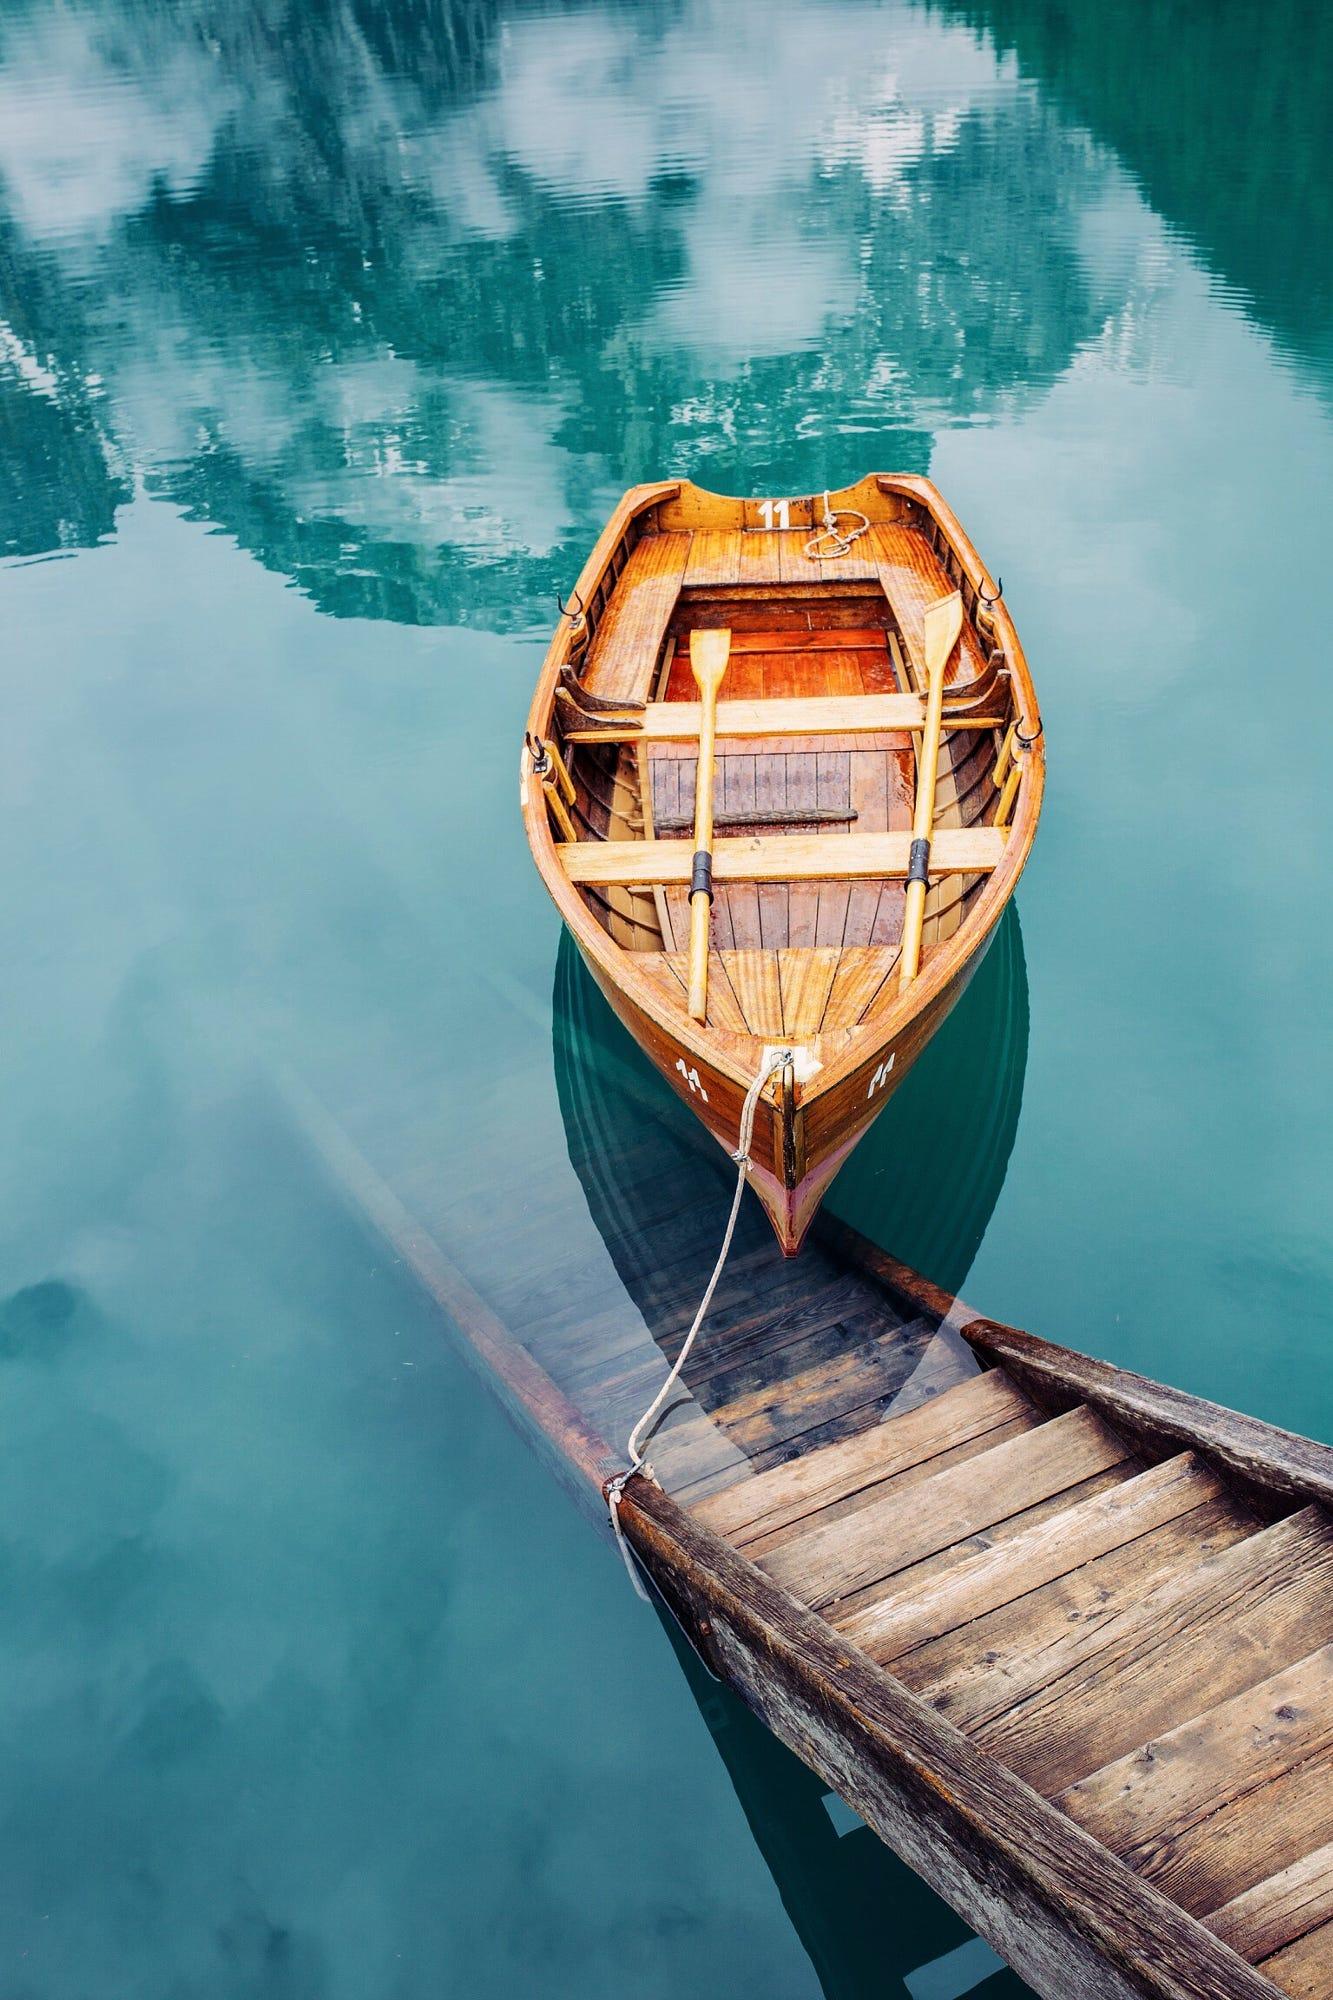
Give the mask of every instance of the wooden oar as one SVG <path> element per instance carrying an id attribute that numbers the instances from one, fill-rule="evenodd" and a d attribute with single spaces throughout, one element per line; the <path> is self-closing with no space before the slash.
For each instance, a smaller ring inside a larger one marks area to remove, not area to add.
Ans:
<path id="1" fill-rule="evenodd" d="M 712 857 L 716 714 L 718 693 L 728 666 L 731 636 L 728 629 L 694 630 L 690 637 L 690 660 L 701 703 L 696 777 L 693 868 L 690 901 L 689 991 L 688 1002 L 690 1016 L 701 1023 L 706 1019 L 712 884 Z"/>
<path id="2" fill-rule="evenodd" d="M 903 993 L 915 977 L 919 968 L 940 742 L 945 669 L 962 629 L 962 596 L 956 592 L 926 608 L 924 620 L 924 646 L 928 688 L 925 721 L 918 754 L 915 805 L 901 945 L 899 989 Z"/>

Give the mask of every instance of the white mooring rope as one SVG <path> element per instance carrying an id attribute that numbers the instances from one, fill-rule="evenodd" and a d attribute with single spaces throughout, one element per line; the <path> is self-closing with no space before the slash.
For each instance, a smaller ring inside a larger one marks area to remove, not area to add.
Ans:
<path id="1" fill-rule="evenodd" d="M 868 531 L 870 524 L 868 516 L 858 510 L 847 508 L 832 510 L 830 492 L 826 490 L 824 497 L 823 527 L 807 541 L 804 553 L 808 558 L 830 560 L 846 555 L 857 540 Z M 852 519 L 860 524 L 848 530 L 839 527 L 839 520 Z"/>
<path id="2" fill-rule="evenodd" d="M 742 1107 L 738 1150 L 731 1156 L 737 1165 L 737 1180 L 721 1249 L 693 1320 L 677 1358 L 661 1388 L 632 1428 L 627 1445 L 628 1468 L 608 1482 L 605 1491 L 611 1522 L 628 1575 L 639 1598 L 649 1602 L 619 1519 L 620 1502 L 629 1479 L 646 1467 L 640 1440 L 646 1442 L 682 1371 L 705 1318 L 726 1263 L 732 1245 L 750 1161 L 749 1152 L 759 1098 L 770 1077 L 791 1061 L 790 1049 L 772 1049 L 750 1084 Z"/>

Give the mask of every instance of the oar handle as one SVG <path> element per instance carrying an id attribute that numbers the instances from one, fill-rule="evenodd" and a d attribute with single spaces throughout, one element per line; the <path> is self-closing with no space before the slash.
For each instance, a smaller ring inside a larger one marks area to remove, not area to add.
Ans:
<path id="1" fill-rule="evenodd" d="M 691 891 L 690 907 L 689 978 L 689 1012 L 694 1021 L 705 1022 L 707 1014 L 708 960 L 710 944 L 712 895 L 710 891 Z"/>

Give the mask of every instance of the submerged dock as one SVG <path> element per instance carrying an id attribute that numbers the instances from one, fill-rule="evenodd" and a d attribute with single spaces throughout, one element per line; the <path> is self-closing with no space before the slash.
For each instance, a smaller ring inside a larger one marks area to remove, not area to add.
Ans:
<path id="1" fill-rule="evenodd" d="M 708 1665 L 1047 1999 L 1326 2000 L 1333 1985 L 1333 1451 L 982 1318 L 840 1225 L 827 1221 L 798 1260 L 782 1260 L 756 1203 L 750 1211 L 679 1397 L 648 1449 L 654 1477 L 630 1480 L 621 1520 L 643 1567 Z M 538 1271 L 502 1251 L 516 1231 L 512 1205 L 466 1205 L 471 1270 L 465 1277 L 390 1117 L 351 1137 L 299 1090 L 289 1100 L 336 1182 L 440 1303 L 512 1413 L 601 1520 L 606 1479 L 623 1469 L 625 1437 L 678 1351 L 721 1234 L 720 1178 L 707 1159 L 678 1156 L 670 1133 L 577 1060 L 560 1072 L 566 1147 L 602 1244 Z"/>

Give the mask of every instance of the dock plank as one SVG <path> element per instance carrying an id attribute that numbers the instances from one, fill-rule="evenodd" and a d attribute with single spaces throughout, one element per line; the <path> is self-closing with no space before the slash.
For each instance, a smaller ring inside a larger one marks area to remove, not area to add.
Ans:
<path id="1" fill-rule="evenodd" d="M 1333 1922 L 1333 1843 L 1327 1843 L 1202 1918 L 1207 1927 L 1225 1943 L 1252 1963 L 1261 1963 L 1302 1937 Z"/>
<path id="2" fill-rule="evenodd" d="M 984 1713 L 970 1717 L 966 1725 L 984 1746 L 1047 1794 L 1062 1791 L 1109 1760 L 1251 1685 L 1322 1643 L 1333 1633 L 1333 1536 L 1321 1511 L 1311 1507 L 1209 1558 L 1185 1575 L 1171 1579 L 1090 1633 L 1070 1632 L 1062 1643 L 1012 1660 L 996 1680 Z"/>
<path id="3" fill-rule="evenodd" d="M 1132 1456 L 1126 1443 L 1084 1408 L 1053 1419 L 915 1488 L 909 1505 L 891 1484 L 883 1495 L 870 1488 L 856 1512 L 824 1523 L 817 1518 L 802 1525 L 763 1558 L 765 1567 L 774 1578 L 816 1608 L 874 1584 L 968 1538 L 998 1520 L 1063 1491 L 1094 1474 L 1125 1463 Z"/>
<path id="4" fill-rule="evenodd" d="M 1263 1962 L 1261 1969 L 1268 1978 L 1296 2000 L 1326 2000 L 1333 1991 L 1333 1923 L 1327 1923 Z"/>
<path id="5" fill-rule="evenodd" d="M 1224 1495 L 1056 1578 L 1025 1596 L 898 1656 L 893 1670 L 962 1728 L 996 1699 L 1002 1676 L 1014 1658 L 1025 1660 L 1059 1648 L 1072 1630 L 1087 1637 L 1164 1578 L 1190 1570 L 1210 1554 L 1245 1538 L 1256 1526 L 1250 1512 Z M 1114 1486 L 1109 1478 L 1093 1490 L 1049 1503 L 1002 1535 L 989 1533 L 984 1542 L 994 1548 L 1062 1518 Z M 896 1582 L 899 1589 L 920 1588 L 924 1579 L 907 1576 Z M 861 1607 L 852 1607 L 838 1622 L 852 1624 Z"/>
<path id="6" fill-rule="evenodd" d="M 947 1391 L 906 1416 L 893 1418 L 852 1440 L 751 1479 L 698 1510 L 711 1528 L 743 1548 L 761 1536 L 779 1533 L 902 1472 L 930 1462 L 949 1449 L 986 1440 L 1004 1425 L 1017 1421 L 1031 1428 L 1039 1420 L 1029 1401 L 1007 1376 L 993 1370 Z"/>
<path id="7" fill-rule="evenodd" d="M 1244 1794 L 1279 1777 L 1296 1764 L 1333 1749 L 1333 1646 L 1327 1646 L 1143 1745 L 1060 1793 L 1055 1802 L 1131 1865 L 1148 1870 L 1160 1846 L 1170 1847 L 1181 1832 Z"/>
<path id="8" fill-rule="evenodd" d="M 985 1550 L 931 1586 L 905 1596 L 895 1593 L 842 1626 L 855 1641 L 884 1664 L 1023 1598 L 1221 1496 L 1220 1482 L 1190 1454 L 1182 1454 L 1141 1473 L 1007 1543 L 1003 1548 Z"/>
<path id="9" fill-rule="evenodd" d="M 815 1364 L 766 1382 L 710 1410 L 714 1420 L 750 1456 L 756 1456 L 889 1396 L 904 1379 L 930 1335 L 922 1326 L 914 1346 L 905 1340 L 897 1330 L 883 1341 L 860 1340 L 824 1353 Z"/>
<path id="10" fill-rule="evenodd" d="M 1138 1872 L 1186 1910 L 1199 1917 L 1240 1896 L 1259 1883 L 1290 1868 L 1333 1840 L 1333 1755 L 1326 1754 L 1300 1764 L 1224 1805 L 1210 1816 L 1183 1830 L 1175 1842 L 1162 1841 Z"/>

